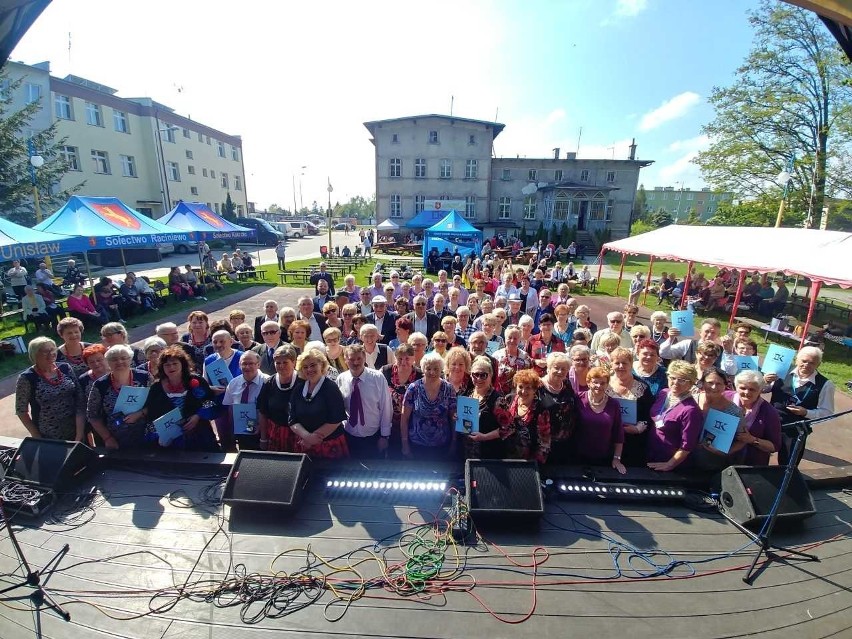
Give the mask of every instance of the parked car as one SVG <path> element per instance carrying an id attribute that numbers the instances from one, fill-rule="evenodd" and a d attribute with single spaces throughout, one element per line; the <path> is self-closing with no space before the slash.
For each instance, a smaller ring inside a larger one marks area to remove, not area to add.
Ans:
<path id="1" fill-rule="evenodd" d="M 243 217 L 236 221 L 241 226 L 252 229 L 256 231 L 256 243 L 266 246 L 275 246 L 281 239 L 285 239 L 285 234 L 271 226 L 267 221 L 257 218 L 253 218 Z"/>
<path id="2" fill-rule="evenodd" d="M 191 241 L 189 242 L 174 242 L 174 252 L 181 254 L 198 253 L 198 242 Z"/>
<path id="3" fill-rule="evenodd" d="M 309 234 L 313 235 L 317 235 L 320 234 L 320 228 L 316 225 L 310 222 L 305 222 L 306 225 L 308 230 Z"/>
<path id="4" fill-rule="evenodd" d="M 340 231 L 345 231 L 347 230 L 352 231 L 356 230 L 355 225 L 346 223 L 337 223 L 333 228 L 333 230 Z"/>
<path id="5" fill-rule="evenodd" d="M 171 243 L 156 244 L 161 256 L 163 256 L 174 253 L 176 249 L 175 244 Z"/>
<path id="6" fill-rule="evenodd" d="M 289 221 L 273 223 L 277 229 L 282 232 L 289 238 L 301 238 L 311 235 L 308 223 L 303 221 Z"/>

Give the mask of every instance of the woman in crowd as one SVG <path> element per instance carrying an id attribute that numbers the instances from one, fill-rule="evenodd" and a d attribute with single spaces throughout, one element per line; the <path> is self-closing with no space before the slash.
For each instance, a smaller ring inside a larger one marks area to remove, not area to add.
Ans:
<path id="1" fill-rule="evenodd" d="M 553 334 L 558 338 L 562 340 L 565 345 L 566 349 L 571 345 L 573 334 L 576 324 L 569 321 L 570 317 L 569 307 L 563 303 L 555 307 L 554 314 L 556 318 L 556 322 L 553 327 Z"/>
<path id="2" fill-rule="evenodd" d="M 651 339 L 659 345 L 664 341 L 668 339 L 668 328 L 666 324 L 668 317 L 666 313 L 662 311 L 655 311 L 650 315 L 651 327 Z"/>
<path id="3" fill-rule="evenodd" d="M 353 320 L 357 314 L 358 316 L 357 304 L 351 303 L 344 305 L 341 311 L 342 321 L 341 331 L 342 335 L 342 341 L 343 345 L 351 344 L 353 339 L 357 339 L 358 335 L 355 329 Z"/>
<path id="4" fill-rule="evenodd" d="M 648 467 L 654 470 L 665 472 L 671 471 L 683 465 L 697 445 L 703 426 L 703 415 L 691 392 L 698 378 L 697 367 L 682 360 L 676 360 L 671 362 L 668 368 L 668 387 L 660 391 L 650 412 L 654 427 L 649 429 L 647 455 Z"/>
<path id="5" fill-rule="evenodd" d="M 149 427 L 141 410 L 123 416 L 115 414 L 115 405 L 122 386 L 145 387 L 149 386 L 149 374 L 132 369 L 133 350 L 125 344 L 116 344 L 106 351 L 105 358 L 111 372 L 93 383 L 88 396 L 86 415 L 94 431 L 102 440 L 106 448 L 119 448 L 128 449 L 141 448 L 147 446 Z"/>
<path id="6" fill-rule="evenodd" d="M 446 334 L 448 339 L 447 346 L 448 349 L 455 347 L 467 348 L 467 342 L 455 331 L 458 325 L 458 321 L 456 317 L 448 315 L 441 320 L 442 331 Z"/>
<path id="7" fill-rule="evenodd" d="M 296 319 L 296 310 L 291 307 L 281 307 L 279 310 L 279 324 L 281 331 L 281 339 L 284 341 L 289 341 L 289 327 Z"/>
<path id="8" fill-rule="evenodd" d="M 392 428 L 389 444 L 389 450 L 392 454 L 400 449 L 400 425 L 403 408 L 403 401 L 407 387 L 423 377 L 421 371 L 414 367 L 414 348 L 405 343 L 399 345 L 395 351 L 396 363 L 392 365 L 388 364 L 382 367 L 381 371 L 387 381 L 390 389 L 393 407 Z"/>
<path id="9" fill-rule="evenodd" d="M 551 424 L 551 451 L 548 459 L 556 463 L 568 463 L 570 459 L 570 439 L 576 427 L 577 413 L 577 397 L 568 378 L 571 362 L 567 354 L 560 352 L 552 352 L 546 358 L 546 373 L 541 379 L 542 385 L 539 391 L 543 398 L 549 398 L 554 406 Z"/>
<path id="10" fill-rule="evenodd" d="M 410 305 L 406 297 L 398 297 L 394 302 L 394 310 L 400 317 L 407 314 L 411 311 Z"/>
<path id="11" fill-rule="evenodd" d="M 587 374 L 591 366 L 591 359 L 592 355 L 589 347 L 582 345 L 575 345 L 570 350 L 569 355 L 571 362 L 571 368 L 569 372 L 569 380 L 574 391 L 577 395 L 589 389 L 586 383 L 587 378 Z"/>
<path id="12" fill-rule="evenodd" d="M 296 370 L 304 381 L 295 392 L 290 393 L 289 424 L 292 435 L 295 439 L 295 451 L 307 453 L 313 458 L 335 459 L 348 457 L 349 453 L 342 422 L 347 418 L 343 398 L 337 385 L 326 379 L 328 364 L 325 354 L 313 347 L 300 354 L 296 364 Z"/>
<path id="13" fill-rule="evenodd" d="M 259 445 L 261 450 L 267 450 L 283 452 L 296 452 L 296 440 L 289 427 L 289 409 L 292 393 L 302 382 L 296 374 L 295 367 L 298 354 L 291 344 L 284 344 L 275 350 L 273 358 L 276 373 L 265 381 L 257 400 L 258 424 L 260 431 Z"/>
<path id="14" fill-rule="evenodd" d="M 423 356 L 421 363 L 423 378 L 410 385 L 404 395 L 402 416 L 400 425 L 402 454 L 407 457 L 432 461 L 454 457 L 455 452 L 455 433 L 456 395 L 450 383 L 441 378 L 445 364 L 440 356 L 432 352 Z"/>
<path id="15" fill-rule="evenodd" d="M 82 335 L 84 328 L 83 322 L 76 318 L 72 317 L 70 318 L 64 318 L 58 323 L 57 330 L 60 337 L 63 341 L 63 344 L 59 346 L 57 354 L 57 362 L 65 362 L 70 365 L 76 379 L 89 369 L 83 358 L 83 351 L 89 344 L 82 341 Z"/>
<path id="16" fill-rule="evenodd" d="M 667 387 L 667 376 L 665 367 L 662 364 L 659 355 L 659 344 L 652 339 L 646 339 L 639 342 L 636 347 L 636 360 L 633 365 L 633 373 L 636 378 L 647 384 L 652 395 L 655 399 L 661 389 Z"/>
<path id="17" fill-rule="evenodd" d="M 208 368 L 212 363 L 218 360 L 223 360 L 227 366 L 232 379 L 240 375 L 241 371 L 239 363 L 243 351 L 234 350 L 232 337 L 227 330 L 219 330 L 212 334 L 211 341 L 214 352 L 206 357 L 203 364 L 202 373 L 209 383 L 214 397 L 215 406 L 212 410 L 216 428 L 219 435 L 219 440 L 226 450 L 230 450 L 233 439 L 233 425 L 230 419 L 230 411 L 222 404 L 229 379 L 220 380 L 211 378 Z"/>
<path id="18" fill-rule="evenodd" d="M 535 460 L 542 464 L 546 462 L 550 451 L 551 439 L 551 420 L 553 408 L 549 398 L 539 396 L 538 391 L 541 385 L 541 379 L 533 370 L 527 369 L 516 373 L 512 381 L 514 392 L 507 398 L 509 418 L 506 424 L 500 426 L 499 435 L 503 441 L 507 458 Z"/>
<path id="19" fill-rule="evenodd" d="M 214 396 L 212 391 L 206 380 L 201 376 L 193 373 L 193 363 L 184 350 L 178 345 L 172 345 L 161 352 L 157 365 L 157 381 L 151 386 L 144 408 L 145 419 L 152 423 L 177 408 L 183 417 L 182 435 L 168 443 L 160 441 L 161 446 L 182 450 L 213 452 L 220 450 L 209 420 L 201 416 L 206 414 L 205 403 L 212 401 Z"/>
<path id="20" fill-rule="evenodd" d="M 135 369 L 147 373 L 150 375 L 149 385 L 153 385 L 154 381 L 159 377 L 159 361 L 161 354 L 167 346 L 164 340 L 156 336 L 146 339 L 142 348 L 146 358 L 146 362 Z"/>
<path id="21" fill-rule="evenodd" d="M 650 423 L 650 410 L 654 400 L 654 395 L 647 384 L 633 375 L 633 354 L 627 349 L 619 347 L 611 355 L 612 372 L 606 392 L 609 396 L 619 400 L 624 400 L 636 403 L 636 421 L 630 422 L 622 419 L 625 436 L 622 457 L 623 463 L 627 466 L 644 466 L 647 443 L 647 429 Z"/>
<path id="22" fill-rule="evenodd" d="M 489 343 L 488 350 L 493 353 L 497 350 L 504 348 L 505 344 L 503 338 L 498 334 L 498 330 L 502 327 L 498 318 L 492 311 L 483 315 L 481 324 L 482 328 L 481 330 L 485 333 Z"/>
<path id="23" fill-rule="evenodd" d="M 140 348 L 129 345 L 127 331 L 123 324 L 116 322 L 111 322 L 104 325 L 100 331 L 102 342 L 108 349 L 113 346 L 118 345 L 124 345 L 131 349 L 133 354 L 132 365 L 134 368 L 143 364 L 146 360 L 145 354 Z"/>
<path id="24" fill-rule="evenodd" d="M 26 429 L 30 437 L 76 441 L 84 441 L 84 414 L 85 400 L 77 377 L 68 363 L 57 363 L 57 348 L 54 341 L 46 337 L 36 337 L 28 343 L 28 355 L 32 365 L 19 375 L 16 386 L 15 409 L 18 418 Z"/>
<path id="25" fill-rule="evenodd" d="M 296 349 L 297 353 L 301 354 L 304 350 L 309 338 L 311 334 L 311 327 L 309 321 L 299 319 L 301 320 L 295 320 L 288 326 L 288 333 L 289 341 Z"/>
<path id="26" fill-rule="evenodd" d="M 246 322 L 246 313 L 240 309 L 232 309 L 228 315 L 228 320 L 231 326 L 236 327 Z"/>
<path id="27" fill-rule="evenodd" d="M 479 431 L 466 436 L 463 440 L 465 459 L 501 459 L 505 456 L 503 441 L 500 437 L 500 429 L 508 427 L 511 417 L 509 399 L 494 388 L 491 360 L 487 357 L 481 356 L 475 358 L 471 365 L 470 376 L 473 386 L 467 395 L 479 402 Z"/>
<path id="28" fill-rule="evenodd" d="M 228 253 L 223 253 L 218 269 L 220 273 L 224 273 L 231 281 L 237 281 L 238 277 L 237 272 Z"/>
<path id="29" fill-rule="evenodd" d="M 338 328 L 338 329 L 342 327 L 342 320 L 339 316 L 339 306 L 334 302 L 328 302 L 322 306 L 322 313 L 328 327 Z"/>
<path id="30" fill-rule="evenodd" d="M 425 356 L 428 343 L 428 341 L 425 335 L 419 332 L 414 332 L 409 337 L 407 342 L 414 350 L 414 365 L 422 370 L 421 360 Z"/>
<path id="31" fill-rule="evenodd" d="M 623 311 L 625 320 L 624 323 L 624 328 L 629 331 L 635 326 L 643 326 L 643 324 L 638 321 L 638 316 L 639 308 L 634 304 L 625 304 Z"/>
<path id="32" fill-rule="evenodd" d="M 618 400 L 607 394 L 610 377 L 608 369 L 601 367 L 592 367 L 587 374 L 588 391 L 579 395 L 578 406 L 578 423 L 573 440 L 574 460 L 579 463 L 606 466 L 610 466 L 623 475 L 626 471 L 622 458 L 622 451 L 624 443 L 624 429 L 621 417 L 621 407 Z"/>
<path id="33" fill-rule="evenodd" d="M 53 327 L 58 327 L 59 322 L 66 316 L 65 311 L 57 304 L 56 295 L 49 285 L 41 282 L 36 284 L 36 293 L 43 299 L 45 306 L 45 310 Z"/>
<path id="34" fill-rule="evenodd" d="M 329 327 L 323 333 L 323 341 L 325 346 L 327 358 L 330 365 L 330 369 L 334 369 L 338 374 L 348 370 L 344 354 L 344 349 L 342 343 L 342 335 L 339 328 Z M 336 379 L 337 375 L 333 377 Z"/>
<path id="35" fill-rule="evenodd" d="M 497 364 L 497 375 L 494 385 L 499 392 L 506 393 L 512 389 L 512 379 L 517 371 L 532 368 L 532 360 L 530 356 L 519 348 L 522 332 L 518 327 L 510 326 L 506 331 L 506 347 L 494 352 L 493 357 Z"/>
<path id="36" fill-rule="evenodd" d="M 610 333 L 605 335 L 600 341 L 599 348 L 594 355 L 593 362 L 593 366 L 600 366 L 609 368 L 611 365 L 611 355 L 613 351 L 620 347 L 621 340 L 618 334 Z"/>
<path id="37" fill-rule="evenodd" d="M 696 345 L 695 350 L 696 363 L 695 364 L 699 377 L 702 377 L 704 371 L 715 368 L 720 361 L 722 349 L 718 344 L 708 341 L 702 341 Z M 724 371 L 727 375 L 736 372 L 735 364 L 732 359 L 728 365 L 732 369 Z M 693 391 L 698 392 L 698 387 Z"/>
<path id="38" fill-rule="evenodd" d="M 576 328 L 572 336 L 572 341 L 570 345 L 572 347 L 577 345 L 588 346 L 590 345 L 592 340 L 592 336 L 589 330 L 585 328 Z"/>
<path id="39" fill-rule="evenodd" d="M 244 322 L 237 325 L 234 331 L 237 340 L 239 344 L 239 350 L 246 352 L 255 348 L 260 345 L 253 339 L 254 335 L 254 331 L 251 325 Z"/>
<path id="40" fill-rule="evenodd" d="M 445 377 L 452 387 L 457 396 L 467 396 L 472 389 L 473 385 L 470 377 L 471 363 L 471 356 L 466 350 L 460 347 L 456 347 L 447 352 L 445 359 Z"/>
<path id="41" fill-rule="evenodd" d="M 443 331 L 436 331 L 433 335 L 431 342 L 430 352 L 438 353 L 444 360 L 448 352 L 448 335 Z"/>
<path id="42" fill-rule="evenodd" d="M 575 310 L 574 314 L 577 319 L 577 328 L 587 328 L 592 335 L 597 331 L 597 325 L 590 320 L 591 311 L 587 305 L 581 304 Z"/>
<path id="43" fill-rule="evenodd" d="M 95 304 L 100 315 L 109 321 L 120 322 L 125 322 L 121 315 L 117 298 L 111 278 L 105 277 L 101 277 L 98 284 L 94 286 L 94 298 Z"/>
<path id="44" fill-rule="evenodd" d="M 211 341 L 209 329 L 209 317 L 202 311 L 196 310 L 189 313 L 187 318 L 189 331 L 180 337 L 180 341 L 186 343 L 193 349 L 194 353 L 192 359 L 196 371 L 201 371 L 203 367 L 206 347 L 210 345 Z"/>
<path id="45" fill-rule="evenodd" d="M 102 344 L 92 344 L 85 348 L 82 355 L 84 361 L 87 366 L 87 370 L 78 377 L 83 393 L 84 399 L 88 397 L 89 390 L 92 383 L 105 375 L 109 372 L 105 359 L 106 347 Z"/>
<path id="46" fill-rule="evenodd" d="M 753 466 L 764 466 L 769 465 L 771 455 L 780 449 L 781 441 L 781 421 L 778 413 L 772 405 L 760 397 L 765 382 L 762 375 L 756 371 L 744 370 L 737 374 L 734 381 L 735 391 L 734 402 L 743 410 L 745 430 L 737 434 L 737 442 L 743 444 L 740 463 Z"/>
<path id="47" fill-rule="evenodd" d="M 26 285 L 24 288 L 24 294 L 21 300 L 24 320 L 33 322 L 37 330 L 48 329 L 50 325 L 50 316 L 48 315 L 45 302 L 41 295 L 37 294 L 32 286 Z"/>
<path id="48" fill-rule="evenodd" d="M 83 322 L 84 326 L 88 328 L 98 328 L 109 321 L 108 315 L 100 313 L 84 290 L 82 285 L 76 284 L 66 301 L 71 316 Z"/>
<path id="49" fill-rule="evenodd" d="M 638 347 L 638 344 L 643 340 L 649 338 L 651 333 L 649 328 L 640 324 L 635 324 L 630 330 L 630 335 L 633 346 L 634 353 Z"/>
<path id="50" fill-rule="evenodd" d="M 407 317 L 400 317 L 395 321 L 396 333 L 396 338 L 392 339 L 389 344 L 390 348 L 395 350 L 400 344 L 408 343 L 408 339 L 413 331 L 413 322 Z"/>
<path id="51" fill-rule="evenodd" d="M 192 288 L 186 281 L 180 271 L 179 266 L 172 266 L 168 276 L 168 284 L 170 292 L 176 296 L 178 300 L 185 302 L 194 297 L 194 292 Z"/>
<path id="52" fill-rule="evenodd" d="M 697 398 L 697 402 L 703 414 L 702 425 L 706 419 L 710 409 L 740 418 L 742 417 L 742 409 L 736 404 L 728 399 L 725 392 L 729 382 L 726 374 L 718 368 L 712 367 L 704 370 L 699 377 L 697 385 L 700 390 Z M 740 451 L 746 446 L 745 442 L 737 438 L 733 442 L 727 454 L 719 451 L 712 447 L 709 443 L 701 442 L 694 452 L 693 466 L 702 470 L 719 471 L 733 464 L 738 460 Z M 736 434 L 746 432 L 745 423 L 742 418 Z"/>

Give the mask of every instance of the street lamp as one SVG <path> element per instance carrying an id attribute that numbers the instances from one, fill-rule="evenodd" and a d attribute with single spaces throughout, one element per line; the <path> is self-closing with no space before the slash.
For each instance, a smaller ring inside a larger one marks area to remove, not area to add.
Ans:
<path id="1" fill-rule="evenodd" d="M 45 163 L 44 158 L 37 153 L 33 139 L 29 138 L 28 142 L 29 166 L 32 187 L 33 189 L 34 204 L 36 216 L 36 223 L 41 222 L 42 216 L 36 177 L 36 170 L 42 167 Z"/>
<path id="2" fill-rule="evenodd" d="M 162 184 L 162 188 L 161 192 L 165 200 L 163 208 L 163 215 L 169 212 L 171 205 L 170 193 L 168 183 L 168 175 L 164 153 L 164 148 L 162 142 L 162 134 L 178 130 L 178 126 L 167 126 L 161 129 L 159 119 L 155 117 L 156 127 L 156 131 L 157 145 L 160 157 Z"/>
<path id="3" fill-rule="evenodd" d="M 779 173 L 776 179 L 777 184 L 785 186 L 784 188 L 776 220 L 775 227 L 779 228 L 781 225 L 790 183 L 792 179 L 793 166 L 795 158 L 794 152 L 790 154 L 786 168 Z"/>
<path id="4" fill-rule="evenodd" d="M 328 252 L 330 256 L 332 253 L 332 216 L 331 195 L 333 191 L 333 187 L 330 183 L 330 177 L 328 177 L 328 184 L 327 188 L 328 194 L 327 225 L 328 231 Z"/>

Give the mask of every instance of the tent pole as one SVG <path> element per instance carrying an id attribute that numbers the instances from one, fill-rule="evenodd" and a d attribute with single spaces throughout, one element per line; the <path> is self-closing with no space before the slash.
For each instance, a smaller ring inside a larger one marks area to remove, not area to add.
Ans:
<path id="1" fill-rule="evenodd" d="M 745 269 L 741 269 L 738 280 L 738 283 L 736 292 L 732 307 L 731 313 L 728 324 L 728 331 L 730 332 L 732 326 L 741 300 L 742 290 L 747 272 Z"/>
<path id="2" fill-rule="evenodd" d="M 124 270 L 125 274 L 127 271 L 127 267 L 125 257 L 124 248 L 120 249 L 122 259 L 122 263 Z"/>
<path id="3" fill-rule="evenodd" d="M 810 289 L 811 289 L 811 300 L 808 308 L 808 312 L 803 329 L 802 336 L 800 341 L 799 350 L 804 347 L 808 337 L 808 333 L 814 312 L 816 301 L 820 291 L 822 283 L 821 281 L 812 281 Z"/>
<path id="4" fill-rule="evenodd" d="M 606 249 L 602 246 L 598 259 L 599 267 L 597 277 L 597 281 L 600 285 L 604 256 Z"/>
<path id="5" fill-rule="evenodd" d="M 615 295 L 618 296 L 619 295 L 620 285 L 622 281 L 623 276 L 623 272 L 626 259 L 626 253 L 622 253 L 619 273 Z"/>
<path id="6" fill-rule="evenodd" d="M 84 251 L 84 258 L 86 266 L 87 271 L 87 275 L 89 280 L 90 289 L 93 291 L 94 290 L 93 279 L 92 280 L 90 265 L 88 255 L 88 251 Z"/>
<path id="7" fill-rule="evenodd" d="M 645 306 L 648 292 L 650 286 L 652 274 L 652 270 L 654 261 L 654 255 L 650 255 L 648 272 L 643 296 L 642 305 Z"/>
<path id="8" fill-rule="evenodd" d="M 683 310 L 686 306 L 686 300 L 687 300 L 690 281 L 691 272 L 693 267 L 694 261 L 688 261 L 687 265 L 688 267 L 681 299 L 680 309 Z"/>

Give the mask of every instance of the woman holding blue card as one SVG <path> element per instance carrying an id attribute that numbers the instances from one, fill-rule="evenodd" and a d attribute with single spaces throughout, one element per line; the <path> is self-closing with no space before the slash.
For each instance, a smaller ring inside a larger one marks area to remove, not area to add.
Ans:
<path id="1" fill-rule="evenodd" d="M 683 465 L 697 445 L 703 426 L 704 417 L 691 391 L 698 378 L 695 366 L 682 360 L 671 361 L 668 370 L 668 388 L 661 390 L 651 410 L 653 428 L 649 428 L 647 455 L 649 468 L 663 472 L 668 472 Z"/>
<path id="2" fill-rule="evenodd" d="M 479 432 L 471 433 L 464 439 L 465 459 L 501 459 L 506 456 L 500 436 L 500 428 L 507 426 L 511 418 L 508 399 L 496 390 L 493 385 L 494 375 L 490 358 L 483 356 L 477 356 L 471 365 L 470 377 L 474 386 L 468 395 L 479 402 Z"/>
<path id="3" fill-rule="evenodd" d="M 726 389 L 729 383 L 726 373 L 717 368 L 711 367 L 702 371 L 696 386 L 699 390 L 697 401 L 704 417 L 704 427 L 700 444 L 694 453 L 694 467 L 704 470 L 721 470 L 735 463 L 739 453 L 745 445 L 736 435 L 746 431 L 741 408 L 726 397 Z M 736 418 L 735 425 L 721 424 L 722 420 L 715 418 L 716 412 Z M 722 430 L 714 430 L 709 424 L 710 419 Z"/>
<path id="4" fill-rule="evenodd" d="M 633 375 L 633 354 L 626 348 L 617 348 L 610 355 L 612 374 L 605 394 L 616 399 L 620 403 L 622 422 L 625 434 L 621 460 L 625 466 L 644 466 L 647 443 L 647 429 L 650 422 L 650 411 L 654 398 L 648 385 Z"/>
<path id="5" fill-rule="evenodd" d="M 779 450 L 781 443 L 781 420 L 775 408 L 760 396 L 765 382 L 760 372 L 749 370 L 744 370 L 737 374 L 734 383 L 736 394 L 733 400 L 744 411 L 745 431 L 737 434 L 737 440 L 745 445 L 740 463 L 757 466 L 768 466 L 771 455 Z"/>

